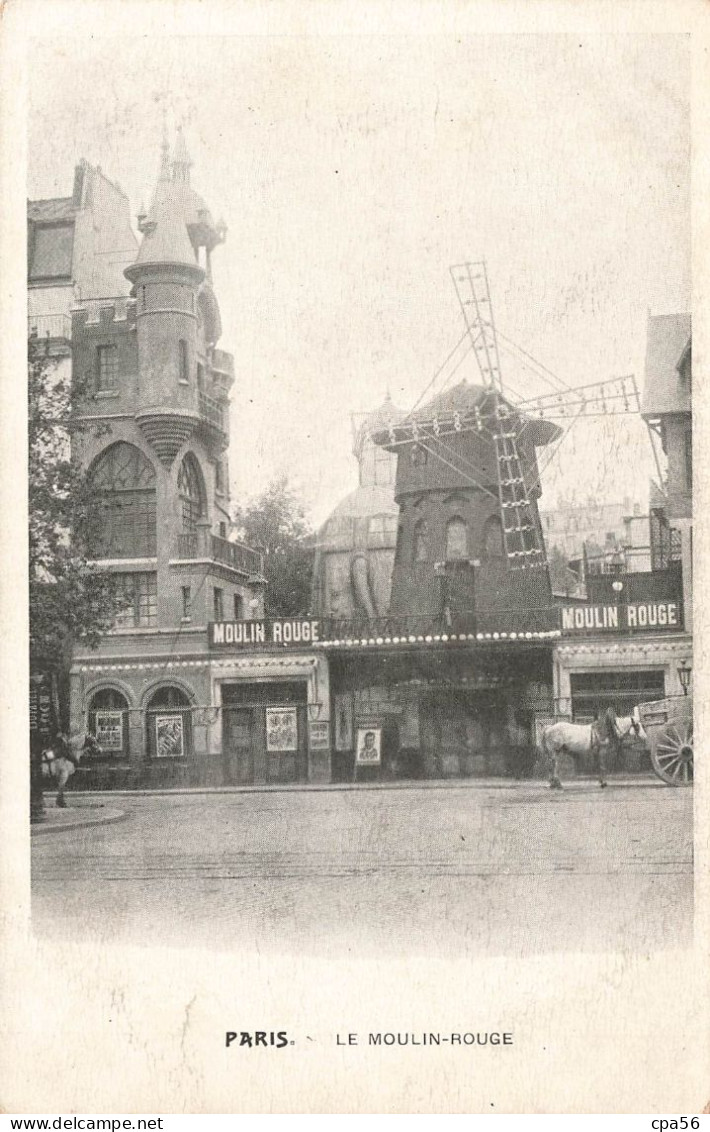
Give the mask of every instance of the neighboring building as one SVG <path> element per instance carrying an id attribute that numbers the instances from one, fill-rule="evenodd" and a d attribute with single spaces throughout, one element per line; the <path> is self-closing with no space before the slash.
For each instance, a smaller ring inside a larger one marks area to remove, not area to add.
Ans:
<path id="1" fill-rule="evenodd" d="M 399 511 L 394 495 L 397 457 L 373 442 L 373 434 L 392 422 L 401 420 L 404 414 L 395 407 L 388 396 L 380 407 L 368 414 L 363 414 L 354 425 L 353 452 L 359 465 L 359 486 L 339 503 L 317 533 L 314 540 L 315 551 L 312 611 L 318 617 L 353 618 L 360 616 L 371 618 L 386 616 L 389 610 Z"/>
<path id="2" fill-rule="evenodd" d="M 54 366 L 50 379 L 68 390 L 72 376 L 71 343 L 73 305 L 80 296 L 95 298 L 125 293 L 127 289 L 123 269 L 136 258 L 138 243 L 131 226 L 129 201 L 119 186 L 108 179 L 99 168 L 82 161 L 75 168 L 72 196 L 42 200 L 30 200 L 27 205 L 28 305 L 28 337 L 35 336 L 46 345 Z M 56 672 L 51 664 L 33 653 L 30 695 L 30 732 L 32 750 L 40 749 L 51 741 L 60 725 L 67 726 L 63 705 L 66 700 L 66 672 Z M 69 456 L 69 439 L 66 435 L 66 451 Z"/>
<path id="3" fill-rule="evenodd" d="M 582 557 L 584 545 L 592 545 L 606 552 L 628 545 L 632 534 L 630 528 L 641 515 L 641 504 L 627 497 L 621 502 L 601 502 L 592 497 L 582 500 L 573 496 L 561 498 L 554 509 L 540 508 L 540 516 L 548 554 L 556 547 L 569 561 Z M 633 545 L 637 545 L 638 533 L 633 531 Z"/>
<path id="4" fill-rule="evenodd" d="M 78 438 L 76 454 L 86 469 L 95 497 L 92 552 L 97 565 L 116 574 L 126 600 L 112 632 L 104 636 L 97 650 L 77 647 L 71 671 L 71 710 L 73 727 L 87 722 L 104 750 L 104 761 L 92 766 L 96 781 L 108 783 L 234 782 L 245 780 L 245 763 L 257 780 L 280 775 L 281 766 L 265 765 L 267 713 L 262 660 L 251 665 L 210 655 L 206 633 L 209 621 L 253 619 L 264 614 L 261 555 L 231 539 L 227 453 L 229 441 L 229 392 L 233 382 L 233 358 L 216 346 L 221 336 L 220 311 L 211 280 L 211 254 L 225 240 L 225 225 L 215 224 L 205 203 L 190 185 L 190 161 L 180 132 L 172 156 L 164 142 L 160 174 L 150 212 L 138 217 L 142 239 L 100 288 L 81 289 L 72 307 L 73 371 L 86 390 L 81 408 L 85 428 Z M 274 694 L 277 704 L 298 704 L 299 731 L 305 735 L 306 682 L 290 661 Z M 282 760 L 285 777 L 299 776 L 306 745 L 301 741 L 297 751 Z M 312 676 L 312 658 L 305 659 L 300 670 Z"/>
<path id="5" fill-rule="evenodd" d="M 691 317 L 688 313 L 649 317 L 647 331 L 646 369 L 642 414 L 649 425 L 659 435 L 667 461 L 667 479 L 664 499 L 660 493 L 652 503 L 652 513 L 656 520 L 655 538 L 656 556 L 662 556 L 664 540 L 668 546 L 668 553 L 673 557 L 673 532 L 677 532 L 676 538 L 683 567 L 683 580 L 686 630 L 692 631 L 692 353 Z"/>
<path id="6" fill-rule="evenodd" d="M 557 713 L 585 721 L 609 704 L 624 713 L 640 702 L 684 694 L 677 669 L 692 660 L 692 560 L 691 322 L 689 314 L 648 317 L 645 387 L 641 413 L 659 435 L 668 460 L 668 482 L 665 494 L 652 485 L 649 518 L 632 517 L 631 540 L 637 524 L 639 544 L 645 543 L 648 520 L 648 552 L 642 547 L 645 570 L 637 570 L 641 554 L 634 558 L 634 547 L 620 554 L 618 562 L 586 571 L 587 601 L 582 605 L 562 607 L 562 634 L 566 639 L 555 651 L 555 697 Z"/>

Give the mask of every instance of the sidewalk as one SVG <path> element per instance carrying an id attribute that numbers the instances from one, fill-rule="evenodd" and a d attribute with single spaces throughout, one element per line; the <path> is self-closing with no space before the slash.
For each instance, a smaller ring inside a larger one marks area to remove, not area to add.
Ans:
<path id="1" fill-rule="evenodd" d="M 266 793 L 329 792 L 380 790 L 474 790 L 479 789 L 509 791 L 549 786 L 545 778 L 506 779 L 482 778 L 427 780 L 399 780 L 376 782 L 306 783 L 267 784 L 209 787 L 174 787 L 121 789 L 97 791 L 70 791 L 66 797 L 81 800 L 80 805 L 88 805 L 87 800 L 92 797 L 129 797 L 185 795 L 208 795 Z M 658 777 L 650 773 L 609 775 L 608 789 L 623 788 L 668 788 Z M 597 776 L 572 776 L 563 780 L 564 787 L 569 789 L 582 786 L 598 787 Z"/>
<path id="2" fill-rule="evenodd" d="M 128 816 L 125 811 L 109 806 L 99 801 L 92 805 L 88 803 L 76 793 L 76 801 L 69 801 L 64 809 L 57 808 L 54 801 L 54 796 L 45 796 L 45 817 L 43 821 L 31 823 L 31 835 L 36 835 L 53 832 L 62 832 L 75 829 L 113 823 L 123 820 Z"/>

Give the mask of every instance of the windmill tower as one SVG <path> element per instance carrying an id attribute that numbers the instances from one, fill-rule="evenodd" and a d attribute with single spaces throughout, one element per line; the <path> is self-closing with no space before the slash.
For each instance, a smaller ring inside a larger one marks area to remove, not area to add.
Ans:
<path id="1" fill-rule="evenodd" d="M 376 441 L 399 455 L 395 494 L 400 510 L 399 533 L 394 567 L 390 613 L 439 619 L 468 631 L 492 615 L 498 624 L 506 613 L 514 630 L 522 612 L 550 610 L 552 596 L 538 505 L 541 490 L 538 451 L 552 445 L 565 434 L 552 418 L 573 422 L 580 416 L 639 410 L 633 377 L 517 402 L 504 390 L 496 330 L 485 262 L 452 266 L 451 273 L 480 375 L 480 384 L 461 382 L 375 436 Z"/>

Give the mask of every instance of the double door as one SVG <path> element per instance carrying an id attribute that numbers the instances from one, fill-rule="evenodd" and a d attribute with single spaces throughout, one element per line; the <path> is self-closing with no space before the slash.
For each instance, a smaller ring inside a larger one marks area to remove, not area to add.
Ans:
<path id="1" fill-rule="evenodd" d="M 308 777 L 308 768 L 305 705 L 288 705 L 286 710 L 294 712 L 296 717 L 296 737 L 295 750 L 268 750 L 266 717 L 269 707 L 260 705 L 229 706 L 223 708 L 223 725 L 222 750 L 224 784 L 237 786 L 271 782 L 275 783 L 306 782 Z"/>

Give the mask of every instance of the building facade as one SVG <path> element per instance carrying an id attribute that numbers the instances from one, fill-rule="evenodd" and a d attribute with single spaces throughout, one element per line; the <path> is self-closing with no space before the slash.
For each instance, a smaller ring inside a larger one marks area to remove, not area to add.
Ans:
<path id="1" fill-rule="evenodd" d="M 568 606 L 562 610 L 564 640 L 555 651 L 555 700 L 558 713 L 583 721 L 610 704 L 622 713 L 641 702 L 684 695 L 678 668 L 692 663 L 692 505 L 691 320 L 687 314 L 648 317 L 645 381 L 641 414 L 659 436 L 668 462 L 667 481 L 663 488 L 652 484 L 650 501 L 648 570 L 639 571 L 633 556 L 621 559 L 613 570 L 587 574 L 587 598 L 584 608 Z"/>

